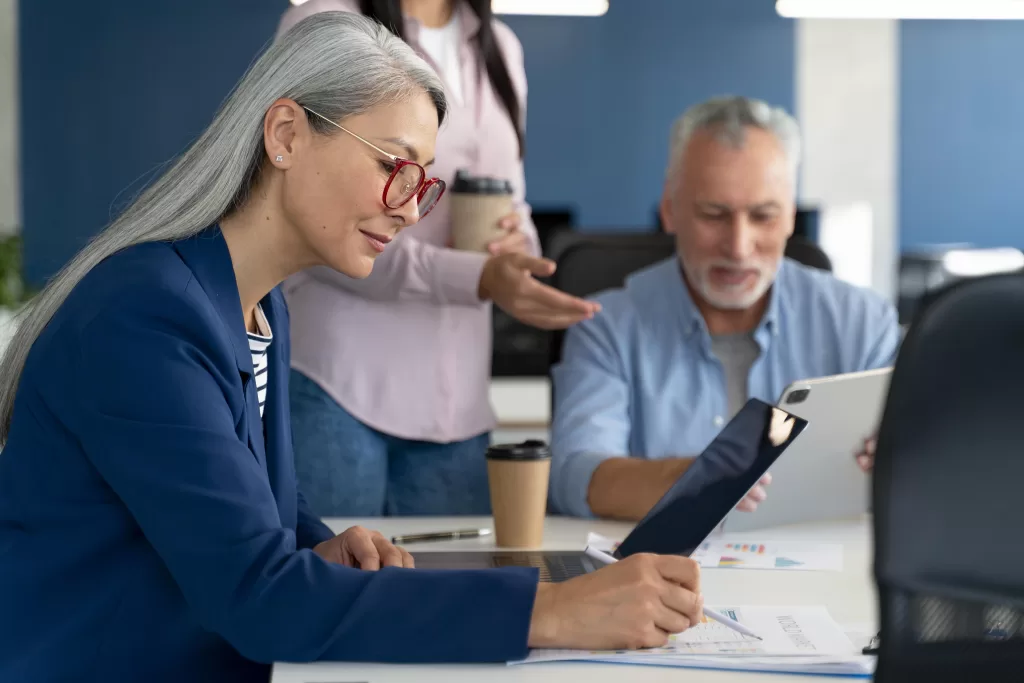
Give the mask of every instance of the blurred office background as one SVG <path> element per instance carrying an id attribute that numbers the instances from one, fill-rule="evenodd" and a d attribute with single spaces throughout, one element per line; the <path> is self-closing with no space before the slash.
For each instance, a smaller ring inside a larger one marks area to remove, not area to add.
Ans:
<path id="1" fill-rule="evenodd" d="M 602 16 L 502 16 L 523 42 L 529 82 L 527 137 L 527 192 L 545 236 L 564 226 L 580 232 L 654 231 L 671 123 L 687 106 L 715 94 L 734 93 L 762 98 L 793 111 L 803 126 L 806 147 L 800 189 L 802 223 L 835 262 L 837 273 L 898 299 L 903 265 L 906 285 L 909 256 L 950 244 L 1024 249 L 1019 200 L 1024 172 L 1024 22 L 785 19 L 777 14 L 773 0 L 613 0 Z M 24 281 L 37 288 L 56 272 L 160 167 L 200 132 L 233 83 L 272 35 L 288 0 L 108 0 L 104 3 L 0 1 L 0 230 L 24 239 Z M 508 425 L 526 428 L 546 421 L 546 394 L 539 351 L 500 315 L 496 322 L 496 374 L 495 399 Z"/>

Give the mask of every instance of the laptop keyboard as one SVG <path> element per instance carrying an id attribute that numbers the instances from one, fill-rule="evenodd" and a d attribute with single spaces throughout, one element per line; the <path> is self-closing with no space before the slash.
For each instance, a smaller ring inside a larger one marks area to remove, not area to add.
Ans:
<path id="1" fill-rule="evenodd" d="M 539 579 L 543 582 L 562 582 L 587 573 L 587 569 L 583 563 L 581 555 L 535 555 L 528 553 L 499 553 L 492 554 L 492 563 L 494 567 L 520 566 L 537 568 L 539 572 Z"/>

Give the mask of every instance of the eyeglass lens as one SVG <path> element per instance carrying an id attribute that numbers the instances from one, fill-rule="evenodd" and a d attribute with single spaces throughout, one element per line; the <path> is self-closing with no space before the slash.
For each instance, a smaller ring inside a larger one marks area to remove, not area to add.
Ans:
<path id="1" fill-rule="evenodd" d="M 399 169 L 392 179 L 387 193 L 386 202 L 389 207 L 396 208 L 400 207 L 418 191 L 423 178 L 423 172 L 421 168 L 413 164 L 405 164 Z"/>

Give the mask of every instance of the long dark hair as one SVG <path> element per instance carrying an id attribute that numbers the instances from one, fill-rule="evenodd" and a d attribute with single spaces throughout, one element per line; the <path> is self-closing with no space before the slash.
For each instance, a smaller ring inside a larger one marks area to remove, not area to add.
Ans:
<path id="1" fill-rule="evenodd" d="M 524 134 L 521 123 L 521 108 L 507 66 L 498 46 L 494 33 L 492 19 L 491 0 L 455 0 L 455 2 L 466 2 L 480 19 L 480 27 L 476 41 L 477 54 L 484 63 L 489 79 L 511 120 L 516 133 L 519 146 L 520 157 L 524 155 L 525 147 Z M 405 39 L 405 27 L 401 7 L 401 0 L 360 0 L 360 9 L 363 14 L 380 22 L 400 38 Z"/>

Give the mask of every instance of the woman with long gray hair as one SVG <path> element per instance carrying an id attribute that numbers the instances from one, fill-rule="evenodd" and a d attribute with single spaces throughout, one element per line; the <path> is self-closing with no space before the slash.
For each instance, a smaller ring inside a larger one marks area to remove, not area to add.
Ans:
<path id="1" fill-rule="evenodd" d="M 700 617 L 697 568 L 686 558 L 638 556 L 561 585 L 539 584 L 537 570 L 525 568 L 440 572 L 414 571 L 411 555 L 358 526 L 336 535 L 308 510 L 296 489 L 288 414 L 289 317 L 277 285 L 300 268 L 324 265 L 355 279 L 365 277 L 392 237 L 432 208 L 445 188 L 426 174 L 447 104 L 437 77 L 406 45 L 371 20 L 350 14 L 325 12 L 299 24 L 256 61 L 205 131 L 180 159 L 56 277 L 31 305 L 2 363 L 0 397 L 0 681 L 266 681 L 269 662 L 326 659 L 376 661 L 501 661 L 524 656 L 528 647 L 610 648 L 659 644 Z"/>

